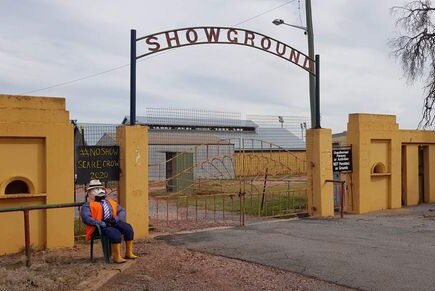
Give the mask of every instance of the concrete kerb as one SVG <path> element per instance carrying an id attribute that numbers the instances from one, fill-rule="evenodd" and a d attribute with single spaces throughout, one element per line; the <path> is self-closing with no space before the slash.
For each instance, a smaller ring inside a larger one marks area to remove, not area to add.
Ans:
<path id="1" fill-rule="evenodd" d="M 75 290 L 97 290 L 103 286 L 106 283 L 113 277 L 118 274 L 124 271 L 134 264 L 138 260 L 129 260 L 122 264 L 114 264 L 113 262 L 110 269 L 104 269 L 99 271 L 97 275 L 82 282 L 76 286 Z"/>

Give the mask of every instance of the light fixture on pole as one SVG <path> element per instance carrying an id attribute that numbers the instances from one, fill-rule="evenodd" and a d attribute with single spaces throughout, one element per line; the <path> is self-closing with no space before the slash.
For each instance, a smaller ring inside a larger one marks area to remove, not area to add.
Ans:
<path id="1" fill-rule="evenodd" d="M 281 19 L 275 19 L 272 23 L 276 25 L 280 25 L 282 24 L 299 29 L 302 29 L 307 36 L 308 44 L 308 54 L 309 58 L 316 62 L 314 52 L 314 40 L 312 20 L 311 5 L 311 0 L 305 0 L 306 12 L 306 20 L 307 26 L 305 27 L 289 24 Z M 320 128 L 320 110 L 320 106 L 319 102 L 316 97 L 316 77 L 320 73 L 316 71 L 316 76 L 310 73 L 309 78 L 309 86 L 310 98 L 311 128 Z"/>
<path id="2" fill-rule="evenodd" d="M 278 120 L 280 124 L 281 122 L 281 128 L 283 128 L 284 119 L 283 116 L 278 116 Z"/>
<path id="3" fill-rule="evenodd" d="M 286 23 L 284 20 L 280 19 L 276 19 L 272 21 L 273 24 L 278 25 L 283 25 L 281 24 L 285 25 L 295 28 L 303 30 L 305 35 L 307 34 L 307 28 L 302 26 L 294 25 Z"/>

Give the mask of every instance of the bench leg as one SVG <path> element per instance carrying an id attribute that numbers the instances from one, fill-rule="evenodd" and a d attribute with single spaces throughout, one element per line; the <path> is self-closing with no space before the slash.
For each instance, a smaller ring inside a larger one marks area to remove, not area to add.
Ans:
<path id="1" fill-rule="evenodd" d="M 110 263 L 111 249 L 111 243 L 109 238 L 105 237 L 103 237 L 102 240 L 102 246 L 104 258 L 106 263 Z"/>
<path id="2" fill-rule="evenodd" d="M 90 246 L 90 258 L 92 262 L 93 260 L 93 239 L 91 239 Z"/>

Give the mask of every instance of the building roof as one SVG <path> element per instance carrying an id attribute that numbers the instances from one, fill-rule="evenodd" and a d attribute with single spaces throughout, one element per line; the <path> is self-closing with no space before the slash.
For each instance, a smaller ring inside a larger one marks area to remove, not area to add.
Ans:
<path id="1" fill-rule="evenodd" d="M 165 129 L 181 129 L 185 130 L 210 129 L 229 129 L 254 130 L 259 126 L 251 120 L 227 119 L 209 119 L 201 118 L 191 119 L 187 118 L 157 117 L 137 116 L 136 120 L 138 124 L 149 125 L 147 126 Z M 121 124 L 130 124 L 130 117 L 126 116 Z"/>
<path id="2" fill-rule="evenodd" d="M 114 132 L 110 133 L 104 133 L 102 137 L 100 138 L 96 144 L 96 145 L 101 146 L 112 146 L 117 144 L 116 141 L 116 133 L 112 133 Z"/>
<path id="3" fill-rule="evenodd" d="M 346 145 L 347 141 L 347 131 L 342 131 L 344 132 L 332 134 L 332 140 L 333 146 L 342 146 Z"/>
<path id="4" fill-rule="evenodd" d="M 222 144 L 222 139 L 216 136 L 207 134 L 171 133 L 172 134 L 157 132 L 149 132 L 149 140 L 148 144 L 151 145 L 196 145 L 217 144 Z"/>
<path id="5" fill-rule="evenodd" d="M 217 133 L 215 134 L 223 139 L 229 139 L 231 143 L 234 143 L 236 150 L 244 148 L 246 150 L 279 150 L 283 149 L 288 150 L 305 150 L 305 142 L 289 131 L 284 128 L 277 128 L 273 127 L 269 128 L 258 127 L 255 132 L 245 133 Z"/>
<path id="6" fill-rule="evenodd" d="M 253 132 L 219 131 L 206 133 L 199 131 L 193 131 L 183 132 L 159 130 L 149 131 L 149 144 L 222 144 L 229 143 L 234 144 L 235 150 L 245 149 L 246 150 L 294 150 L 305 150 L 305 144 L 303 140 L 284 128 L 260 128 Z"/>

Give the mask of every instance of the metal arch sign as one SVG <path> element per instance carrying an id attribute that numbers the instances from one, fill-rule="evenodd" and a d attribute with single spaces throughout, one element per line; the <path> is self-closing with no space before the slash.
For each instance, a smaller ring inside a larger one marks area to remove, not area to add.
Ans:
<path id="1" fill-rule="evenodd" d="M 292 47 L 266 35 L 252 31 L 233 27 L 224 27 L 204 26 L 202 27 L 193 27 L 170 30 L 152 34 L 142 37 L 136 39 L 136 30 L 132 29 L 130 39 L 130 125 L 136 125 L 136 65 L 137 59 L 156 53 L 170 49 L 175 48 L 193 45 L 206 44 L 225 44 L 242 45 L 254 48 L 270 53 L 288 61 L 300 67 L 315 77 L 315 99 L 310 98 L 310 103 L 312 118 L 314 121 L 314 128 L 320 128 L 320 56 L 316 55 L 314 60 L 308 56 Z M 141 52 L 137 56 L 137 45 L 138 41 L 142 44 L 139 48 Z"/>
<path id="2" fill-rule="evenodd" d="M 229 27 L 216 27 L 206 26 L 204 27 L 193 27 L 170 30 L 152 34 L 142 37 L 136 39 L 136 42 L 142 42 L 138 47 L 140 50 L 139 55 L 135 58 L 138 59 L 156 53 L 170 49 L 187 46 L 205 44 L 223 44 L 242 45 L 258 49 L 270 53 L 288 61 L 315 75 L 315 61 L 303 53 L 296 49 L 275 39 L 260 33 L 244 29 Z"/>

